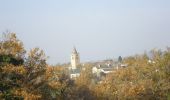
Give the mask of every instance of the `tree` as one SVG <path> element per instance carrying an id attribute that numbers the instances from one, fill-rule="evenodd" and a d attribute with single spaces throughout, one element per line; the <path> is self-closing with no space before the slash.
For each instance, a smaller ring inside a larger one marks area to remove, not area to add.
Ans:
<path id="1" fill-rule="evenodd" d="M 29 92 L 32 92 L 41 94 L 42 90 L 41 92 L 42 85 L 43 87 L 46 81 L 45 80 L 45 74 L 47 65 L 46 62 L 47 57 L 46 57 L 44 52 L 38 48 L 34 48 L 33 50 L 32 48 L 28 54 L 28 58 L 27 56 L 25 63 L 26 70 L 27 70 L 25 83 L 28 88 L 29 86 Z"/>
<path id="2" fill-rule="evenodd" d="M 3 34 L 3 35 L 0 42 L 0 99 L 4 99 L 8 100 L 15 99 L 23 99 L 24 97 L 20 95 L 16 94 L 16 91 L 21 88 L 22 88 L 25 75 L 25 71 L 26 72 L 23 65 L 25 52 L 22 42 L 18 39 L 17 38 L 15 33 L 5 33 L 7 34 Z"/>
<path id="3" fill-rule="evenodd" d="M 83 66 L 84 68 L 85 69 L 81 71 L 80 75 L 75 81 L 75 88 L 73 89 L 74 91 L 74 95 L 75 95 L 74 99 L 78 99 L 89 100 L 94 100 L 95 98 L 94 94 L 93 96 L 93 90 L 92 92 L 94 84 L 93 77 L 94 77 L 92 73 L 92 66 L 88 65 Z"/>
<path id="4" fill-rule="evenodd" d="M 24 48 L 23 44 L 17 37 L 15 33 L 6 32 L 8 33 L 4 33 L 2 36 L 0 43 L 0 54 L 3 55 L 10 55 L 17 59 L 23 59 L 26 52 Z"/>

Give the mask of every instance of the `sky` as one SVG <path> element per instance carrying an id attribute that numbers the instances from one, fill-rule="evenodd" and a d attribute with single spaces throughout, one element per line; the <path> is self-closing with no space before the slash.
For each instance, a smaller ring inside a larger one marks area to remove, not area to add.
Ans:
<path id="1" fill-rule="evenodd" d="M 25 47 L 28 51 L 32 48 L 37 47 L 42 48 L 48 57 L 48 64 L 68 63 L 70 60 L 70 55 L 74 45 L 80 54 L 81 62 L 94 61 L 108 59 L 118 58 L 118 56 L 124 57 L 136 54 L 143 53 L 144 51 L 148 51 L 154 48 L 158 48 L 161 49 L 170 46 L 170 0 L 0 0 L 0 34 L 8 30 L 12 32 L 16 32 L 17 35 L 20 40 L 23 41 Z"/>

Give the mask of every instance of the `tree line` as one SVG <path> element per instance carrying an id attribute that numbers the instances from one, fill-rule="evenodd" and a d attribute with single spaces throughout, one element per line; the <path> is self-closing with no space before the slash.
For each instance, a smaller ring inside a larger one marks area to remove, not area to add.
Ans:
<path id="1" fill-rule="evenodd" d="M 93 66 L 89 64 L 85 64 L 86 69 L 81 72 L 80 76 L 75 80 L 71 80 L 64 66 L 51 66 L 46 63 L 47 58 L 44 52 L 39 48 L 34 48 L 29 51 L 26 51 L 23 44 L 21 40 L 18 39 L 15 33 L 6 33 L 1 35 L 0 42 L 0 99 L 5 100 L 144 100 L 170 100 L 170 50 L 168 47 L 165 51 L 157 50 L 151 50 L 150 53 L 152 57 L 145 53 L 144 54 L 132 56 L 124 58 L 125 59 L 120 58 L 121 62 L 128 64 L 128 67 L 119 69 L 107 75 L 100 83 L 95 80 L 95 76 L 91 70 Z"/>

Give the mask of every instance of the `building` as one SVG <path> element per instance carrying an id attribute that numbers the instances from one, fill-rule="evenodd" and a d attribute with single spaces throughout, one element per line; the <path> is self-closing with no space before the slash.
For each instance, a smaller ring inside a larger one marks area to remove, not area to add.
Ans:
<path id="1" fill-rule="evenodd" d="M 81 70 L 79 69 L 71 69 L 70 72 L 70 78 L 73 79 L 74 79 L 80 76 L 80 74 Z"/>
<path id="2" fill-rule="evenodd" d="M 71 67 L 69 69 L 70 78 L 74 79 L 75 78 L 79 77 L 80 75 L 81 70 L 80 67 L 80 58 L 79 54 L 74 46 L 72 53 L 71 54 Z"/>
<path id="3" fill-rule="evenodd" d="M 80 63 L 80 59 L 79 54 L 74 46 L 71 56 L 71 67 L 72 69 L 76 69 L 77 67 Z"/>
<path id="4" fill-rule="evenodd" d="M 100 77 L 102 73 L 105 74 L 107 74 L 113 72 L 114 67 L 109 65 L 101 65 L 99 64 L 98 66 L 94 66 L 92 69 L 92 73 L 98 75 L 96 76 Z"/>

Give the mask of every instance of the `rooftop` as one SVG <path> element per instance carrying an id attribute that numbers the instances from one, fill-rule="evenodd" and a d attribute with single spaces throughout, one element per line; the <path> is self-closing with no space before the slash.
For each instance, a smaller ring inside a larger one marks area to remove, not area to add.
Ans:
<path id="1" fill-rule="evenodd" d="M 74 46 L 72 53 L 77 54 L 78 53 L 75 47 Z"/>
<path id="2" fill-rule="evenodd" d="M 70 69 L 69 73 L 72 74 L 76 74 L 81 72 L 80 68 L 76 68 L 78 69 Z"/>

